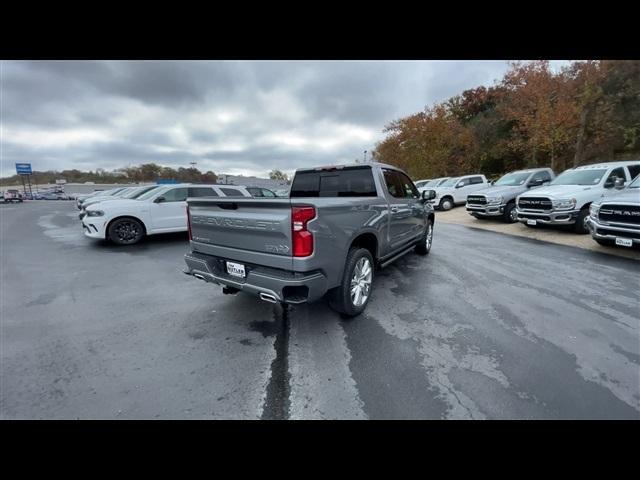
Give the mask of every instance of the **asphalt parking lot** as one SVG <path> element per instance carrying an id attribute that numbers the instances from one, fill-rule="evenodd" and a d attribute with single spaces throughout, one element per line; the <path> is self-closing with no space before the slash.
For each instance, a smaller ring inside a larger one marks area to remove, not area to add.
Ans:
<path id="1" fill-rule="evenodd" d="M 365 314 L 353 320 L 340 319 L 324 302 L 294 308 L 286 315 L 278 308 L 247 295 L 224 296 L 220 289 L 180 273 L 188 246 L 186 234 L 156 237 L 125 249 L 84 238 L 73 202 L 51 202 L 0 205 L 1 281 L 1 418 L 6 419 L 87 419 L 257 419 L 261 418 L 412 419 L 546 419 L 599 418 L 640 419 L 640 279 L 636 260 L 436 221 L 433 250 L 426 258 L 411 254 L 376 274 L 372 300 Z"/>

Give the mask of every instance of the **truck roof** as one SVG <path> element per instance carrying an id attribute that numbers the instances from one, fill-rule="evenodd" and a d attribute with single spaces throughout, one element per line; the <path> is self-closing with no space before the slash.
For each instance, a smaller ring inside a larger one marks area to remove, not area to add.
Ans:
<path id="1" fill-rule="evenodd" d="M 368 162 L 364 163 L 348 163 L 329 165 L 325 165 L 314 167 L 309 167 L 296 169 L 296 173 L 305 171 L 303 172 L 322 170 L 336 169 L 340 169 L 352 167 L 366 167 L 368 166 L 373 167 L 388 168 L 398 170 L 402 170 L 401 168 L 388 164 L 381 163 L 377 162 Z"/>
<path id="2" fill-rule="evenodd" d="M 615 167 L 626 166 L 640 163 L 640 160 L 632 160 L 628 161 L 620 161 L 604 162 L 595 164 L 580 166 L 573 168 L 574 170 L 597 169 Z"/>

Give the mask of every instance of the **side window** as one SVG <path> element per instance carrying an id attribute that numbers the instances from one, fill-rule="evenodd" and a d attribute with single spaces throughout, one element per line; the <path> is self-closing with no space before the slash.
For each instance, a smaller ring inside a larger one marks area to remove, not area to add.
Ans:
<path id="1" fill-rule="evenodd" d="M 246 190 L 254 197 L 262 197 L 264 196 L 262 190 L 262 189 L 254 187 L 250 187 Z"/>
<path id="2" fill-rule="evenodd" d="M 627 166 L 630 176 L 631 180 L 632 180 L 637 177 L 640 172 L 640 162 L 639 164 L 635 164 Z"/>
<path id="3" fill-rule="evenodd" d="M 238 197 L 242 197 L 243 195 L 239 190 L 227 188 L 220 188 L 221 192 L 226 196 L 231 197 L 233 196 Z"/>
<path id="4" fill-rule="evenodd" d="M 404 195 L 407 198 L 419 198 L 419 193 L 417 189 L 411 180 L 408 176 L 400 172 L 396 172 L 397 177 L 401 184 Z"/>
<path id="5" fill-rule="evenodd" d="M 458 188 L 469 185 L 470 183 L 470 179 L 467 177 L 466 177 L 459 180 L 456 185 L 456 188 Z"/>
<path id="6" fill-rule="evenodd" d="M 213 188 L 209 187 L 190 187 L 188 197 L 217 197 L 219 196 Z"/>
<path id="7" fill-rule="evenodd" d="M 611 171 L 604 184 L 605 188 L 609 187 L 613 187 L 617 178 L 621 178 L 626 181 L 626 180 L 623 167 L 619 167 Z"/>
<path id="8" fill-rule="evenodd" d="M 550 181 L 551 179 L 550 175 L 548 171 L 539 171 L 534 174 L 529 182 L 533 181 L 540 180 L 544 183 Z"/>
<path id="9" fill-rule="evenodd" d="M 186 188 L 177 188 L 166 191 L 162 196 L 165 198 L 165 202 L 178 202 L 185 201 L 187 197 L 187 193 L 188 189 Z"/>
<path id="10" fill-rule="evenodd" d="M 266 189 L 262 189 L 261 192 L 263 197 L 266 197 L 273 198 L 276 196 L 274 192 L 271 191 Z"/>
<path id="11" fill-rule="evenodd" d="M 396 198 L 404 198 L 404 193 L 399 182 L 395 171 L 393 170 L 383 169 L 384 177 L 388 192 L 392 196 Z"/>
<path id="12" fill-rule="evenodd" d="M 482 177 L 477 176 L 475 177 L 471 177 L 469 180 L 469 184 L 473 185 L 474 184 L 482 184 L 483 182 L 483 181 Z"/>

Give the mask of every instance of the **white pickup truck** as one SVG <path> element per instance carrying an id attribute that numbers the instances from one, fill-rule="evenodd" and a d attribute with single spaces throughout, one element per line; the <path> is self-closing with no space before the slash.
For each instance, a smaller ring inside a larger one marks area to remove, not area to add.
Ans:
<path id="1" fill-rule="evenodd" d="M 455 206 L 465 204 L 467 200 L 467 195 L 489 187 L 490 185 L 485 176 L 480 174 L 474 174 L 457 177 L 453 177 L 447 180 L 439 186 L 434 188 L 429 188 L 437 193 L 433 203 L 441 210 L 449 210 Z"/>
<path id="2" fill-rule="evenodd" d="M 590 204 L 615 188 L 622 188 L 640 173 L 640 161 L 620 161 L 603 163 L 573 168 L 565 171 L 551 182 L 548 186 L 524 193 L 517 197 L 516 203 L 518 221 L 530 227 L 534 227 L 540 224 L 565 225 L 573 225 L 576 233 L 588 233 L 588 220 Z"/>

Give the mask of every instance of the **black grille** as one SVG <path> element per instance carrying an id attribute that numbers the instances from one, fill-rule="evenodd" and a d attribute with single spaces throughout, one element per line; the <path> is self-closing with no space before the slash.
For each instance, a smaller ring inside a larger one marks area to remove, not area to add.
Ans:
<path id="1" fill-rule="evenodd" d="M 471 195 L 467 197 L 467 201 L 469 204 L 480 205 L 486 205 L 486 198 L 483 196 L 471 196 Z"/>
<path id="2" fill-rule="evenodd" d="M 619 237 L 627 238 L 640 239 L 640 232 L 622 232 L 608 229 L 604 228 L 597 228 L 597 233 L 601 235 L 609 235 Z"/>
<path id="3" fill-rule="evenodd" d="M 552 206 L 552 202 L 548 198 L 540 197 L 521 197 L 518 203 L 518 207 L 522 209 L 550 210 L 551 210 Z"/>
<path id="4" fill-rule="evenodd" d="M 549 216 L 547 215 L 536 214 L 526 213 L 520 213 L 519 216 L 521 218 L 530 219 L 549 220 Z"/>
<path id="5" fill-rule="evenodd" d="M 640 225 L 640 205 L 627 205 L 603 204 L 599 211 L 599 220 L 606 222 L 633 224 Z"/>

